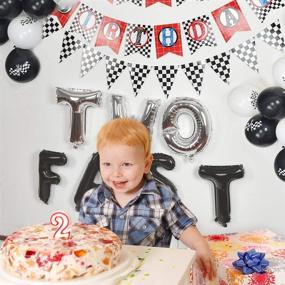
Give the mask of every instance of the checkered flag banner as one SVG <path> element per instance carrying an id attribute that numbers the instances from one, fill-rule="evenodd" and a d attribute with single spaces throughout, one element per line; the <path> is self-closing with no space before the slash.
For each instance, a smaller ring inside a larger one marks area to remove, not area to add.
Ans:
<path id="1" fill-rule="evenodd" d="M 159 81 L 161 86 L 164 93 L 167 97 L 168 98 L 170 92 L 173 85 L 176 74 L 177 74 L 178 68 L 177 66 L 155 66 L 154 69 L 157 77 Z"/>
<path id="2" fill-rule="evenodd" d="M 197 61 L 192 63 L 181 65 L 181 68 L 184 72 L 187 77 L 190 81 L 197 93 L 200 95 L 203 80 L 204 76 L 205 62 L 201 61 Z"/>
<path id="3" fill-rule="evenodd" d="M 230 51 L 234 54 L 242 61 L 248 65 L 252 70 L 258 72 L 258 67 L 257 54 L 255 45 L 255 41 L 254 39 L 250 39 L 243 43 L 242 43 L 236 48 L 231 49 Z"/>
<path id="4" fill-rule="evenodd" d="M 226 83 L 229 83 L 230 73 L 230 61 L 229 63 L 230 58 L 230 54 L 224 52 L 219 55 L 216 55 L 211 58 L 206 59 L 206 63 L 210 65 L 210 66 L 214 71 L 214 72 L 218 74 L 221 79 Z"/>
<path id="5" fill-rule="evenodd" d="M 281 27 L 279 21 L 276 21 L 270 25 L 270 27 L 265 28 L 265 29 L 256 35 L 256 37 L 262 40 L 269 45 L 281 51 L 284 51 L 285 44 L 283 35 L 281 31 Z"/>
<path id="6" fill-rule="evenodd" d="M 185 2 L 187 0 L 176 0 L 176 6 L 179 6 Z"/>
<path id="7" fill-rule="evenodd" d="M 257 16 L 260 21 L 262 22 L 264 21 L 271 10 L 278 9 L 285 6 L 285 5 L 282 0 L 246 0 L 249 5 L 254 12 Z"/>
<path id="8" fill-rule="evenodd" d="M 115 59 L 117 58 L 112 58 L 108 56 L 105 56 L 106 65 L 107 81 L 108 89 L 112 88 L 111 87 L 121 74 L 127 66 L 127 64 L 123 61 Z"/>
<path id="9" fill-rule="evenodd" d="M 116 0 L 116 5 L 119 5 L 125 3 L 130 2 L 138 6 L 142 6 L 143 2 L 143 0 Z"/>
<path id="10" fill-rule="evenodd" d="M 99 51 L 96 52 L 95 49 L 89 46 L 85 46 L 83 49 L 81 65 L 81 77 L 84 77 L 91 69 L 95 67 L 97 63 L 101 61 L 105 56 Z"/>
<path id="11" fill-rule="evenodd" d="M 153 31 L 153 27 L 152 26 L 135 24 L 128 24 L 127 31 L 127 35 L 125 45 L 125 56 L 135 53 L 139 53 L 144 56 L 148 58 L 150 57 L 151 51 L 151 47 Z"/>
<path id="12" fill-rule="evenodd" d="M 62 43 L 62 49 L 60 53 L 60 63 L 64 60 L 62 59 L 66 59 L 70 56 L 77 50 L 83 47 L 83 46 L 82 42 L 74 37 L 75 36 L 71 34 L 67 31 L 66 30 Z"/>
<path id="13" fill-rule="evenodd" d="M 48 16 L 44 24 L 43 23 L 42 32 L 42 38 L 45 38 L 60 30 L 62 27 L 62 26 L 58 18 L 59 17 L 53 16 L 55 15 L 52 15 Z"/>
<path id="14" fill-rule="evenodd" d="M 194 54 L 197 50 L 203 46 L 215 46 L 217 45 L 209 17 L 205 15 L 203 15 L 188 21 L 182 22 L 183 27 L 188 44 L 191 54 Z"/>
<path id="15" fill-rule="evenodd" d="M 79 8 L 75 17 L 69 29 L 69 32 L 82 34 L 85 40 L 89 43 L 91 42 L 99 24 L 101 23 L 103 17 L 102 14 L 94 10 L 88 6 L 83 3 Z"/>
<path id="16" fill-rule="evenodd" d="M 133 89 L 135 96 L 137 96 L 147 77 L 152 68 L 152 66 L 143 65 L 137 64 L 129 64 L 129 69 L 130 77 Z"/>

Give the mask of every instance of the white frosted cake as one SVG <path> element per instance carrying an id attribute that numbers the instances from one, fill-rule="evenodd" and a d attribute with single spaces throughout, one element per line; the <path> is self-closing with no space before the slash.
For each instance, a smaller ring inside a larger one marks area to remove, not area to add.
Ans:
<path id="1" fill-rule="evenodd" d="M 111 269 L 118 263 L 121 250 L 122 244 L 118 236 L 109 230 L 96 225 L 74 224 L 70 226 L 71 235 L 70 239 L 64 238 L 54 239 L 53 236 L 56 227 L 50 224 L 45 224 L 41 225 L 33 225 L 22 229 L 9 236 L 4 242 L 1 249 L 5 270 L 17 277 L 34 280 L 44 280 L 55 281 L 68 280 L 79 277 L 88 276 L 93 276 L 101 272 Z"/>

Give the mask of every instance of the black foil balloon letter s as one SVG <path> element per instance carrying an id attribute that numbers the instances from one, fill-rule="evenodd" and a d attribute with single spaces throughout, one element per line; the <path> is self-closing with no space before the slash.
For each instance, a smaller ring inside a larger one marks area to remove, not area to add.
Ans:
<path id="1" fill-rule="evenodd" d="M 162 167 L 165 169 L 170 170 L 174 169 L 175 165 L 175 160 L 170 156 L 166 154 L 162 153 L 153 153 L 153 160 L 152 165 L 150 171 L 150 173 L 156 181 L 165 185 L 169 186 L 174 193 L 178 192 L 174 184 L 157 171 L 157 167 Z"/>
<path id="2" fill-rule="evenodd" d="M 230 202 L 230 197 L 229 188 L 231 181 L 244 177 L 244 172 L 243 165 L 237 165 L 217 166 L 201 165 L 199 169 L 199 175 L 203 178 L 210 180 L 214 184 L 215 196 L 215 208 L 216 216 L 215 221 L 219 223 L 226 228 L 228 222 L 230 221 L 230 213 L 231 209 Z"/>
<path id="3" fill-rule="evenodd" d="M 9 54 L 6 59 L 5 66 L 6 71 L 9 77 L 14 80 L 20 82 L 28 82 L 32 80 L 38 75 L 40 68 L 40 64 L 38 59 L 31 50 L 22 49 L 18 48 L 14 48 Z"/>
<path id="4" fill-rule="evenodd" d="M 274 143 L 277 139 L 275 131 L 278 123 L 278 120 L 273 120 L 266 118 L 259 114 L 254 116 L 247 122 L 245 129 L 245 134 L 248 141 L 255 145 L 260 146 L 268 146 Z"/>
<path id="5" fill-rule="evenodd" d="M 39 157 L 39 196 L 42 201 L 47 204 L 48 201 L 50 196 L 50 188 L 51 184 L 59 184 L 60 180 L 60 176 L 57 174 L 51 171 L 51 166 L 54 165 L 65 165 L 67 161 L 67 156 L 63 153 L 45 150 L 44 150 L 40 152 Z"/>

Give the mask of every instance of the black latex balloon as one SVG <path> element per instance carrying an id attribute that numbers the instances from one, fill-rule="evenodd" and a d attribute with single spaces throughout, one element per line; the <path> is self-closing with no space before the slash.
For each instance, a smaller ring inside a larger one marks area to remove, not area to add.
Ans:
<path id="1" fill-rule="evenodd" d="M 50 192 L 51 184 L 59 184 L 60 180 L 60 176 L 57 174 L 51 171 L 51 166 L 54 165 L 65 165 L 67 161 L 67 156 L 63 153 L 53 151 L 45 150 L 44 150 L 40 152 L 39 157 L 39 191 L 38 191 L 40 199 L 45 203 L 47 204 L 50 196 Z"/>
<path id="2" fill-rule="evenodd" d="M 285 91 L 283 88 L 279 87 L 271 87 L 264 89 L 259 95 L 257 101 L 257 106 L 261 114 L 266 117 L 270 119 L 274 119 L 279 120 L 284 117 L 285 117 Z"/>
<path id="3" fill-rule="evenodd" d="M 52 0 L 23 0 L 23 8 L 26 13 L 39 17 L 43 17 L 49 15 L 54 9 L 56 5 L 54 1 Z"/>
<path id="4" fill-rule="evenodd" d="M 32 51 L 23 49 L 16 48 L 10 52 L 6 59 L 5 66 L 6 71 L 9 77 L 14 80 L 20 82 L 27 82 L 32 80 L 38 75 L 40 68 L 40 64 L 38 59 Z"/>
<path id="5" fill-rule="evenodd" d="M 84 173 L 76 192 L 74 199 L 74 201 L 76 205 L 76 210 L 79 211 L 82 197 L 84 196 L 85 192 L 89 190 L 90 189 L 98 187 L 99 185 L 94 182 L 95 176 L 96 178 L 97 173 L 99 173 L 99 156 L 98 152 L 92 154 L 92 157 Z"/>
<path id="6" fill-rule="evenodd" d="M 215 221 L 219 223 L 226 228 L 228 222 L 230 221 L 230 214 L 231 210 L 230 201 L 230 196 L 229 189 L 231 181 L 244 177 L 244 172 L 243 165 L 231 165 L 219 166 L 201 165 L 199 169 L 199 175 L 203 178 L 210 180 L 214 184 L 215 196 L 215 212 L 216 216 Z"/>
<path id="7" fill-rule="evenodd" d="M 285 181 L 285 149 L 282 149 L 277 155 L 274 162 L 274 169 L 276 174 L 281 180 Z"/>
<path id="8" fill-rule="evenodd" d="M 278 120 L 272 120 L 265 117 L 260 114 L 258 114 L 254 116 L 247 122 L 245 129 L 245 134 L 248 141 L 255 145 L 260 146 L 267 146 L 273 144 L 277 139 L 275 132 L 277 124 L 278 124 Z"/>
<path id="9" fill-rule="evenodd" d="M 6 19 L 0 19 L 0 45 L 1 45 L 8 41 L 9 37 L 8 39 L 7 29 L 10 22 L 10 20 Z"/>
<path id="10" fill-rule="evenodd" d="M 153 153 L 153 160 L 152 165 L 150 171 L 150 173 L 156 181 L 162 184 L 169 186 L 174 193 L 178 192 L 174 184 L 169 180 L 157 171 L 157 167 L 162 167 L 167 170 L 172 170 L 175 166 L 175 160 L 170 156 L 166 154 L 162 153 Z"/>
<path id="11" fill-rule="evenodd" d="M 22 1 L 20 0 L 1 0 L 0 3 L 0 18 L 7 18 L 11 19 L 14 18 L 20 14 L 22 10 Z"/>

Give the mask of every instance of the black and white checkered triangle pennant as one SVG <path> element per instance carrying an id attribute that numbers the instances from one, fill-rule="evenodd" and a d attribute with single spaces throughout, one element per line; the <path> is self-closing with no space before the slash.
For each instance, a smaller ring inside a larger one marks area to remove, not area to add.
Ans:
<path id="1" fill-rule="evenodd" d="M 95 49 L 89 46 L 85 46 L 83 50 L 82 56 L 81 67 L 81 77 L 85 76 L 91 69 L 95 67 L 97 63 L 101 61 L 104 57 L 106 55 L 104 55 L 99 51 L 95 51 Z"/>
<path id="2" fill-rule="evenodd" d="M 77 39 L 76 39 L 74 35 L 66 31 L 62 42 L 62 49 L 60 53 L 60 61 L 58 62 L 62 62 L 64 60 L 62 59 L 66 59 L 70 56 L 77 50 L 83 47 L 83 45 L 81 41 Z"/>
<path id="3" fill-rule="evenodd" d="M 214 71 L 215 71 L 224 82 L 229 83 L 230 73 L 230 61 L 229 63 L 230 58 L 230 54 L 224 52 L 219 55 L 216 55 L 211 58 L 206 59 L 206 64 L 207 62 Z"/>
<path id="4" fill-rule="evenodd" d="M 253 70 L 257 72 L 258 72 L 258 67 L 257 54 L 255 45 L 255 41 L 254 39 L 250 39 L 243 43 L 242 43 L 236 48 L 231 49 L 230 51 L 234 54 L 241 60 L 245 63 Z"/>
<path id="5" fill-rule="evenodd" d="M 146 79 L 147 75 L 148 75 L 152 68 L 152 66 L 143 65 L 137 64 L 129 64 L 129 69 L 130 77 L 133 89 L 135 96 L 137 96 Z"/>
<path id="6" fill-rule="evenodd" d="M 91 42 L 99 24 L 100 24 L 103 18 L 102 14 L 94 10 L 90 7 L 83 3 L 82 3 L 70 27 L 69 32 L 82 34 L 85 40 L 89 43 Z"/>
<path id="7" fill-rule="evenodd" d="M 192 63 L 181 65 L 181 68 L 184 72 L 187 77 L 190 81 L 193 86 L 200 96 L 204 74 L 205 63 L 201 61 L 197 61 Z"/>
<path id="8" fill-rule="evenodd" d="M 187 0 L 176 0 L 176 6 L 179 6 L 185 2 Z"/>
<path id="9" fill-rule="evenodd" d="M 173 85 L 176 74 L 177 74 L 178 68 L 177 66 L 155 66 L 154 69 L 161 86 L 164 93 L 167 97 L 168 97 Z"/>
<path id="10" fill-rule="evenodd" d="M 138 6 L 142 6 L 143 2 L 143 0 L 116 0 L 116 5 L 118 5 L 129 2 L 134 4 Z"/>
<path id="11" fill-rule="evenodd" d="M 256 35 L 256 37 L 262 40 L 269 45 L 281 51 L 284 51 L 285 44 L 284 42 L 284 38 L 282 33 L 281 28 L 279 21 L 276 21 L 270 25 L 270 27 L 265 28 L 265 29 Z"/>
<path id="12" fill-rule="evenodd" d="M 261 0 L 263 1 L 257 0 L 246 0 L 249 5 L 254 12 L 257 16 L 260 21 L 262 22 L 264 21 L 271 10 L 278 9 L 285 6 L 283 0 Z"/>
<path id="13" fill-rule="evenodd" d="M 203 46 L 215 46 L 217 45 L 209 17 L 205 15 L 204 15 L 193 19 L 182 22 L 183 28 L 191 54 L 194 54 L 197 50 Z"/>
<path id="14" fill-rule="evenodd" d="M 108 89 L 112 88 L 111 87 L 121 74 L 127 66 L 127 64 L 123 61 L 115 59 L 117 58 L 112 58 L 108 56 L 105 56 L 106 65 L 107 81 Z"/>
<path id="15" fill-rule="evenodd" d="M 44 24 L 43 23 L 42 32 L 42 38 L 44 38 L 48 37 L 54 33 L 58 31 L 62 28 L 62 26 L 58 18 L 59 17 L 53 16 L 55 15 L 52 15 L 48 16 Z"/>

